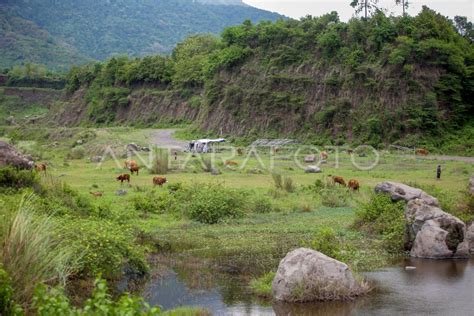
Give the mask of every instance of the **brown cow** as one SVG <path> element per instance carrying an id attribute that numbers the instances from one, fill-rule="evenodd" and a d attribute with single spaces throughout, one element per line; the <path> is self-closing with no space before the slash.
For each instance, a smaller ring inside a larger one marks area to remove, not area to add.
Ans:
<path id="1" fill-rule="evenodd" d="M 360 187 L 360 185 L 358 181 L 359 180 L 354 179 L 350 179 L 352 180 L 349 180 L 348 185 L 349 189 L 353 191 L 358 191 Z"/>
<path id="2" fill-rule="evenodd" d="M 46 173 L 46 171 L 47 167 L 45 163 L 41 163 L 39 164 L 35 164 L 35 170 L 39 172 L 43 172 Z"/>
<path id="3" fill-rule="evenodd" d="M 121 181 L 121 183 L 122 185 L 124 181 L 128 181 L 126 182 L 130 183 L 130 175 L 128 174 L 121 174 L 123 175 L 119 175 L 116 179 L 117 181 Z"/>
<path id="4" fill-rule="evenodd" d="M 129 169 L 132 175 L 133 175 L 133 174 L 135 171 L 138 177 L 139 171 L 140 168 L 136 165 L 131 165 Z"/>
<path id="5" fill-rule="evenodd" d="M 427 150 L 423 148 L 420 148 L 416 149 L 416 155 L 427 156 L 429 154 L 428 150 Z"/>
<path id="6" fill-rule="evenodd" d="M 347 152 L 347 154 L 351 155 L 355 152 L 351 149 L 348 149 Z"/>
<path id="7" fill-rule="evenodd" d="M 238 166 L 238 163 L 234 161 L 228 160 L 223 163 L 227 166 Z"/>
<path id="8" fill-rule="evenodd" d="M 138 165 L 135 160 L 129 160 L 131 159 L 127 160 L 126 160 L 124 164 L 124 168 L 127 169 L 129 169 L 134 166 L 138 166 Z"/>
<path id="9" fill-rule="evenodd" d="M 344 178 L 339 176 L 332 176 L 332 178 L 335 185 L 336 183 L 343 186 L 347 186 L 346 185 Z"/>
<path id="10" fill-rule="evenodd" d="M 238 148 L 237 150 L 237 154 L 240 156 L 241 156 L 245 153 L 244 152 L 242 148 Z"/>
<path id="11" fill-rule="evenodd" d="M 161 186 L 166 183 L 167 183 L 167 179 L 166 178 L 157 176 L 153 178 L 153 184 L 156 185 Z"/>
<path id="12" fill-rule="evenodd" d="M 320 157 L 321 155 L 321 159 L 326 160 L 327 160 L 329 156 L 327 152 L 326 151 L 322 151 L 324 152 L 321 152 Z"/>
<path id="13" fill-rule="evenodd" d="M 100 197 L 104 196 L 103 195 L 103 192 L 90 192 L 91 195 L 97 198 Z"/>

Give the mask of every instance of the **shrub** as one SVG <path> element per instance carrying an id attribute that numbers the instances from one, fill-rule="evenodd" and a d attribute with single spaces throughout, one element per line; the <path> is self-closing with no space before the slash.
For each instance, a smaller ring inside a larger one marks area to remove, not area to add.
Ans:
<path id="1" fill-rule="evenodd" d="M 15 316 L 19 316 L 24 314 L 22 309 L 14 300 L 14 293 L 13 289 L 11 285 L 11 281 L 7 273 L 0 267 L 0 315 L 10 316 L 9 315 Z"/>
<path id="2" fill-rule="evenodd" d="M 404 212 L 405 203 L 401 201 L 393 203 L 389 195 L 381 194 L 373 194 L 369 201 L 370 202 L 360 204 L 356 212 L 356 218 L 354 226 L 373 234 L 381 235 L 389 251 L 396 252 L 403 250 L 403 239 L 405 227 Z"/>
<path id="3" fill-rule="evenodd" d="M 333 186 L 331 187 L 329 186 L 325 189 L 320 190 L 321 201 L 322 205 L 329 207 L 344 207 L 348 206 L 349 195 L 348 191 L 344 188 L 340 188 Z"/>
<path id="4" fill-rule="evenodd" d="M 340 254 L 340 243 L 333 229 L 329 228 L 322 228 L 316 232 L 314 239 L 311 241 L 310 246 L 311 248 L 320 252 L 332 258 L 338 259 Z"/>
<path id="5" fill-rule="evenodd" d="M 273 211 L 273 206 L 269 198 L 268 198 L 264 196 L 259 196 L 255 198 L 253 202 L 253 208 L 254 212 L 263 214 L 264 213 L 269 213 Z"/>
<path id="6" fill-rule="evenodd" d="M 274 272 L 269 272 L 256 279 L 253 279 L 250 283 L 250 287 L 253 291 L 254 293 L 260 297 L 266 298 L 268 299 L 272 298 L 272 284 L 273 280 L 275 277 L 276 273 Z"/>
<path id="7" fill-rule="evenodd" d="M 13 188 L 17 189 L 27 187 L 31 187 L 38 183 L 38 175 L 30 170 L 19 170 L 12 167 L 0 168 L 0 187 L 9 188 Z"/>
<path id="8" fill-rule="evenodd" d="M 73 271 L 75 267 L 72 250 L 61 237 L 57 237 L 60 232 L 57 225 L 51 218 L 34 214 L 33 207 L 34 196 L 28 196 L 23 199 L 16 215 L 12 220 L 5 235 L 0 257 L 5 270 L 10 275 L 15 292 L 15 300 L 19 303 L 26 305 L 30 302 L 36 285 L 42 282 L 47 282 L 50 284 L 64 284 L 69 274 Z"/>
<path id="9" fill-rule="evenodd" d="M 113 301 L 111 297 L 107 292 L 107 286 L 105 281 L 98 278 L 95 282 L 95 288 L 91 297 L 85 303 L 84 308 L 77 308 L 71 305 L 67 297 L 62 290 L 57 288 L 49 289 L 45 286 L 39 286 L 36 290 L 33 302 L 33 306 L 38 316 L 63 315 L 118 315 L 143 315 L 147 316 L 156 315 L 160 315 L 160 309 L 156 307 L 152 308 L 144 302 L 142 298 L 134 297 L 127 294 L 122 295 L 117 301 Z"/>
<path id="10" fill-rule="evenodd" d="M 154 151 L 154 159 L 152 167 L 150 170 L 151 175 L 152 174 L 160 174 L 162 175 L 167 174 L 169 165 L 169 154 L 167 150 L 163 148 L 155 148 Z"/>
<path id="11" fill-rule="evenodd" d="M 187 198 L 185 199 L 189 202 L 183 205 L 185 214 L 186 214 L 192 219 L 202 223 L 210 224 L 214 224 L 226 218 L 236 218 L 243 215 L 242 208 L 244 204 L 243 198 L 237 191 L 226 189 L 219 185 L 209 184 L 203 185 L 196 185 L 188 189 Z"/>
<path id="12" fill-rule="evenodd" d="M 138 211 L 140 211 L 146 214 L 151 213 L 163 213 L 171 210 L 176 206 L 176 202 L 173 194 L 168 191 L 161 191 L 157 192 L 153 191 L 149 191 L 143 196 L 138 196 L 133 199 L 134 208 Z"/>
<path id="13" fill-rule="evenodd" d="M 72 148 L 68 155 L 68 158 L 71 159 L 83 159 L 85 156 L 85 150 L 83 146 L 77 146 L 73 148 Z"/>
<path id="14" fill-rule="evenodd" d="M 66 231 L 65 238 L 74 251 L 81 254 L 81 260 L 77 269 L 79 274 L 87 276 L 95 276 L 102 272 L 105 276 L 112 277 L 119 273 L 125 263 L 135 274 L 144 275 L 149 271 L 144 258 L 143 250 L 136 245 L 132 231 L 126 227 L 117 224 L 117 223 L 104 220 L 82 219 L 79 221 L 72 221 L 65 219 L 63 223 Z"/>

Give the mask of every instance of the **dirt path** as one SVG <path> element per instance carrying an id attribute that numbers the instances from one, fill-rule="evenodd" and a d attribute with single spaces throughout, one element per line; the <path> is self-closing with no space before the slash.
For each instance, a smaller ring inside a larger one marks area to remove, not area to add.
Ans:
<path id="1" fill-rule="evenodd" d="M 156 130 L 152 132 L 151 137 L 151 142 L 159 147 L 172 148 L 174 148 L 184 150 L 188 144 L 186 141 L 178 140 L 173 137 L 173 135 L 176 131 L 176 129 L 159 129 L 161 130 Z"/>
<path id="2" fill-rule="evenodd" d="M 461 161 L 474 164 L 474 157 L 455 156 L 439 155 L 419 156 L 411 155 L 407 155 L 407 157 L 414 158 L 424 159 L 431 160 L 450 161 Z"/>

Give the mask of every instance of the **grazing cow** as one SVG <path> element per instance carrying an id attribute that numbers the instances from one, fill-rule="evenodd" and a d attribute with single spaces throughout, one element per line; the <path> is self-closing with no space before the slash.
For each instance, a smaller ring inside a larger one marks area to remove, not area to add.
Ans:
<path id="1" fill-rule="evenodd" d="M 134 166 L 138 166 L 139 165 L 135 162 L 137 161 L 131 160 L 126 160 L 124 164 L 124 168 L 127 169 L 129 169 Z"/>
<path id="2" fill-rule="evenodd" d="M 97 198 L 100 197 L 104 196 L 103 195 L 103 192 L 90 192 L 91 195 Z"/>
<path id="3" fill-rule="evenodd" d="M 348 149 L 347 152 L 347 154 L 351 155 L 355 152 L 351 149 Z"/>
<path id="4" fill-rule="evenodd" d="M 327 160 L 329 156 L 327 152 L 326 151 L 322 151 L 324 152 L 321 152 L 320 157 L 321 155 L 321 159 L 326 160 Z"/>
<path id="5" fill-rule="evenodd" d="M 420 148 L 416 149 L 416 155 L 427 156 L 429 154 L 428 150 L 427 150 L 423 148 Z"/>
<path id="6" fill-rule="evenodd" d="M 166 183 L 167 183 L 167 179 L 166 178 L 157 176 L 153 178 L 153 184 L 156 185 L 161 186 Z"/>
<path id="7" fill-rule="evenodd" d="M 336 184 L 336 183 L 343 186 L 347 186 L 346 185 L 344 178 L 339 176 L 333 176 L 332 178 L 334 183 Z"/>
<path id="8" fill-rule="evenodd" d="M 35 164 L 35 170 L 39 172 L 43 172 L 46 173 L 46 171 L 47 167 L 45 163 L 41 163 L 39 164 Z"/>
<path id="9" fill-rule="evenodd" d="M 238 166 L 238 163 L 234 161 L 228 160 L 223 163 L 227 166 Z"/>
<path id="10" fill-rule="evenodd" d="M 238 148 L 237 150 L 237 154 L 240 156 L 242 156 L 244 152 L 242 148 Z"/>
<path id="11" fill-rule="evenodd" d="M 124 181 L 128 181 L 126 182 L 130 183 L 130 175 L 128 174 L 123 174 L 119 176 L 115 179 L 118 181 L 122 181 L 121 182 L 122 185 Z"/>
<path id="12" fill-rule="evenodd" d="M 350 179 L 352 180 L 349 180 L 348 185 L 349 189 L 353 191 L 358 191 L 360 187 L 360 185 L 358 181 L 354 179 Z"/>
<path id="13" fill-rule="evenodd" d="M 132 175 L 133 175 L 135 171 L 136 173 L 137 177 L 139 173 L 139 169 L 140 169 L 138 166 L 134 165 L 131 165 L 129 169 Z"/>

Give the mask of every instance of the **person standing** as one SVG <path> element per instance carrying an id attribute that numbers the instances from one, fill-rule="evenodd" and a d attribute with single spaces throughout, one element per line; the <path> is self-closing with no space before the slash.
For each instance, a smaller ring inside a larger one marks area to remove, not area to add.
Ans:
<path id="1" fill-rule="evenodd" d="M 440 180 L 441 176 L 442 169 L 441 171 L 441 165 L 438 165 L 437 168 L 436 172 L 437 178 L 437 180 Z"/>

